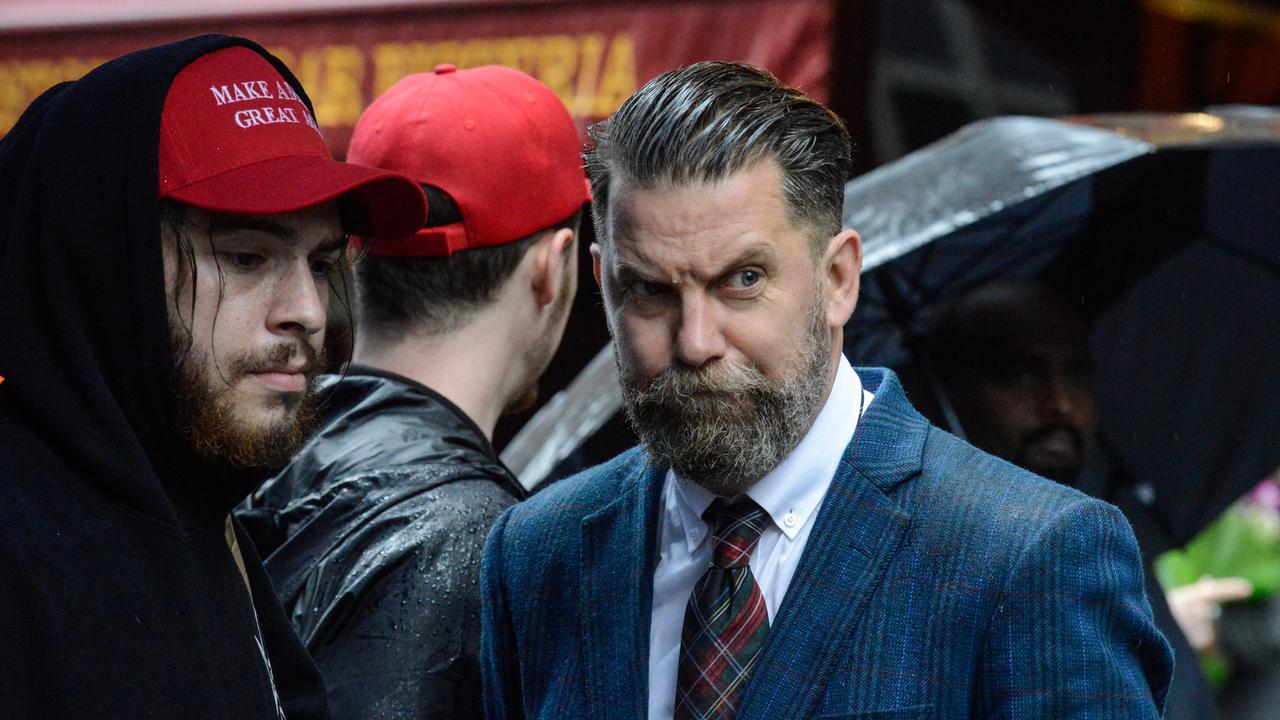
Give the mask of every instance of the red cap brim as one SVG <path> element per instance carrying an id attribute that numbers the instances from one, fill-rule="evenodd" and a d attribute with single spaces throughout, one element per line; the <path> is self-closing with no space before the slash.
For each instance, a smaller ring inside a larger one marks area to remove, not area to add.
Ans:
<path id="1" fill-rule="evenodd" d="M 426 199 L 419 185 L 411 179 L 398 173 L 311 156 L 289 156 L 269 159 L 236 168 L 167 193 L 167 197 L 213 212 L 252 215 L 272 215 L 290 213 L 340 198 L 349 199 L 356 213 L 348 219 L 347 232 L 375 239 L 398 239 L 413 235 L 424 225 L 426 214 Z"/>

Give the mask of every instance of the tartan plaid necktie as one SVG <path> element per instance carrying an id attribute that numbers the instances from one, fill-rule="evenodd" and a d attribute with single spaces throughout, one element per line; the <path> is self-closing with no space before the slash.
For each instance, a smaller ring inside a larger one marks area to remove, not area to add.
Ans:
<path id="1" fill-rule="evenodd" d="M 678 668 L 674 720 L 732 720 L 737 713 L 740 698 L 769 630 L 768 616 L 764 598 L 747 564 L 769 519 L 764 510 L 746 496 L 731 504 L 722 498 L 715 500 L 703 516 L 712 530 L 713 554 L 711 564 L 695 586 L 686 609 Z"/>

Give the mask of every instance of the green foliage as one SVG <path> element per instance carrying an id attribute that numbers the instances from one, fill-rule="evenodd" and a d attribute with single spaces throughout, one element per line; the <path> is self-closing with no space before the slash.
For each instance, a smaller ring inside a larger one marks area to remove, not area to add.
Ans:
<path id="1" fill-rule="evenodd" d="M 1252 582 L 1254 587 L 1253 601 L 1273 597 L 1280 589 L 1280 519 L 1274 510 L 1263 506 L 1247 505 L 1232 507 L 1181 550 L 1170 551 L 1156 559 L 1156 572 L 1161 585 L 1168 589 L 1192 583 L 1206 575 L 1217 577 L 1243 577 Z"/>
<path id="2" fill-rule="evenodd" d="M 1214 577 L 1243 577 L 1254 585 L 1251 601 L 1260 601 L 1277 594 L 1280 589 L 1280 517 L 1274 509 L 1260 505 L 1235 505 L 1183 548 L 1165 553 L 1157 558 L 1155 569 L 1159 582 L 1166 590 L 1190 584 L 1207 575 Z M 1211 686 L 1221 690 L 1231 673 L 1231 662 L 1219 652 L 1200 653 L 1201 669 Z"/>

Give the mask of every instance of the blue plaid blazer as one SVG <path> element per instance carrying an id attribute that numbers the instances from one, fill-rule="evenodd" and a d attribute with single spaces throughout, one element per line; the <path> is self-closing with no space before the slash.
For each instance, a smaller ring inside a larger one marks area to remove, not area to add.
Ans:
<path id="1" fill-rule="evenodd" d="M 848 446 L 742 700 L 739 720 L 809 718 L 1002 718 L 1026 720 L 1045 718 L 1159 718 L 1172 670 L 1171 649 L 1153 625 L 1137 544 L 1125 520 L 1116 508 L 1021 470 L 932 427 L 910 405 L 895 376 L 884 369 L 858 370 L 864 386 L 876 395 Z M 650 465 L 641 449 L 636 449 L 560 483 L 505 512 L 488 537 L 482 574 L 483 612 L 482 660 L 487 718 L 638 720 L 647 716 L 648 650 L 656 519 L 663 469 Z"/>

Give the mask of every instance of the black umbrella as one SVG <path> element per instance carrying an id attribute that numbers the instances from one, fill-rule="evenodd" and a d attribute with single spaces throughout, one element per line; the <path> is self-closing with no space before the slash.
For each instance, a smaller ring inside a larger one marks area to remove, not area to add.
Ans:
<path id="1" fill-rule="evenodd" d="M 1188 114 L 1109 116 L 1060 121 L 1032 118 L 1001 118 L 973 124 L 947 138 L 849 183 L 845 192 L 845 225 L 863 233 L 865 252 L 863 287 L 857 311 L 845 331 L 845 349 L 855 364 L 907 368 L 929 382 L 932 373 L 916 354 L 918 337 L 935 306 L 993 280 L 1036 278 L 1079 300 L 1095 322 L 1092 338 L 1102 441 L 1112 454 L 1107 493 L 1131 491 L 1172 545 L 1182 545 L 1250 487 L 1280 465 L 1280 125 L 1275 116 Z M 947 415 L 945 395 L 934 381 L 942 412 Z"/>

